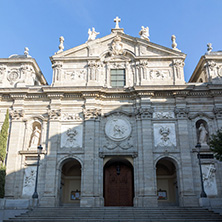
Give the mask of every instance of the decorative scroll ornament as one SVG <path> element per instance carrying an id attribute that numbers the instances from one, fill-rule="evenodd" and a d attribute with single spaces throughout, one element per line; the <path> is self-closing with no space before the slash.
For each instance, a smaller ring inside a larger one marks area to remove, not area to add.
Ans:
<path id="1" fill-rule="evenodd" d="M 121 38 L 118 36 L 116 36 L 113 41 L 111 48 L 112 48 L 112 56 L 124 55 L 125 53 L 123 49 L 123 44 L 121 42 Z"/>
<path id="2" fill-rule="evenodd" d="M 109 138 L 114 141 L 120 141 L 124 140 L 130 136 L 132 130 L 130 122 L 126 119 L 121 118 L 119 117 L 115 117 L 115 116 L 108 120 L 105 126 L 105 132 L 108 138 Z"/>
<path id="3" fill-rule="evenodd" d="M 95 109 L 84 109 L 83 112 L 85 120 L 94 120 L 99 119 L 99 118 L 101 115 L 101 109 L 93 108 Z"/>
<path id="4" fill-rule="evenodd" d="M 58 120 L 61 115 L 61 109 L 57 109 L 59 110 L 50 110 L 48 111 L 48 115 L 51 120 Z"/>
<path id="5" fill-rule="evenodd" d="M 141 108 L 137 108 L 135 109 L 136 119 L 140 120 L 138 119 L 148 119 L 152 118 L 153 113 L 153 109 L 152 107 L 148 108 L 144 108 L 140 107 Z"/>
<path id="6" fill-rule="evenodd" d="M 162 119 L 170 119 L 174 118 L 174 113 L 172 112 L 154 112 L 153 114 L 153 118 Z"/>
<path id="7" fill-rule="evenodd" d="M 10 116 L 12 119 L 13 120 L 18 120 L 23 117 L 24 117 L 25 113 L 24 110 L 20 109 L 22 110 L 11 110 L 10 112 Z"/>
<path id="8" fill-rule="evenodd" d="M 83 119 L 82 114 L 80 113 L 62 113 L 61 116 L 61 120 L 66 121 L 74 121 L 72 120 L 78 121 L 82 121 Z"/>
<path id="9" fill-rule="evenodd" d="M 176 117 L 181 119 L 182 118 L 187 118 L 189 112 L 189 108 L 185 107 L 187 108 L 181 108 L 175 107 L 174 111 L 176 115 Z"/>

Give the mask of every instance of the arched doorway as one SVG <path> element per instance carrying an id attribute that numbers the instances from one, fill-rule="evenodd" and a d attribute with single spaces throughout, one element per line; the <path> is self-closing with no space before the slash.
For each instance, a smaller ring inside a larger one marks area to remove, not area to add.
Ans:
<path id="1" fill-rule="evenodd" d="M 159 206 L 164 205 L 168 206 L 172 205 L 179 205 L 178 191 L 178 187 L 177 172 L 175 165 L 172 159 L 167 157 L 159 160 L 156 165 L 156 169 L 157 187 L 157 192 L 158 204 Z"/>
<path id="2" fill-rule="evenodd" d="M 107 162 L 104 167 L 104 196 L 105 206 L 133 206 L 134 189 L 133 182 L 133 167 L 130 162 L 124 159 L 112 159 Z"/>
<path id="3" fill-rule="evenodd" d="M 81 165 L 78 160 L 70 158 L 64 161 L 62 166 L 61 169 L 61 177 L 60 196 L 61 194 L 60 203 L 62 205 L 74 205 L 78 206 L 80 205 L 81 193 Z"/>

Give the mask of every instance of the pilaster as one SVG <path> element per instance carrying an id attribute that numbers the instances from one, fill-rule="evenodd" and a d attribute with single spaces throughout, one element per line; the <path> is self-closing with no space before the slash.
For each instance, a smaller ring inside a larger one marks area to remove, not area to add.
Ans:
<path id="1" fill-rule="evenodd" d="M 198 204 L 196 196 L 194 192 L 193 174 L 191 156 L 189 140 L 189 136 L 188 117 L 189 110 L 186 106 L 182 107 L 181 106 L 175 108 L 175 114 L 177 119 L 178 127 L 177 133 L 180 150 L 180 158 L 179 175 L 178 175 L 180 179 L 180 194 L 181 192 L 180 199 L 180 205 L 185 206 L 197 206 Z"/>

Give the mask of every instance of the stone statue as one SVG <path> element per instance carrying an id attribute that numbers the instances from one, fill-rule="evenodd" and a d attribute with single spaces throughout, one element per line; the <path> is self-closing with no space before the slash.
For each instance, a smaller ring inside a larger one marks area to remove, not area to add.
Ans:
<path id="1" fill-rule="evenodd" d="M 31 141 L 31 147 L 38 146 L 39 145 L 39 141 L 41 132 L 40 128 L 39 130 L 37 126 L 35 126 L 35 131 L 34 129 Z"/>
<path id="2" fill-rule="evenodd" d="M 62 52 L 63 52 L 64 46 L 64 38 L 62 35 L 59 39 L 60 43 L 59 45 L 59 49 L 56 54 Z"/>
<path id="3" fill-rule="evenodd" d="M 150 41 L 149 38 L 149 29 L 147 26 L 146 28 L 143 26 L 141 26 L 141 31 L 139 33 L 141 39 L 146 39 L 144 40 Z"/>
<path id="4" fill-rule="evenodd" d="M 208 133 L 203 123 L 201 123 L 199 129 L 198 127 L 199 137 L 199 141 L 197 141 L 201 144 L 206 144 L 207 143 L 207 139 Z"/>
<path id="5" fill-rule="evenodd" d="M 94 27 L 92 27 L 92 32 L 89 28 L 88 33 L 89 34 L 88 41 L 90 41 L 95 40 L 97 35 L 101 33 L 97 32 L 96 32 Z"/>

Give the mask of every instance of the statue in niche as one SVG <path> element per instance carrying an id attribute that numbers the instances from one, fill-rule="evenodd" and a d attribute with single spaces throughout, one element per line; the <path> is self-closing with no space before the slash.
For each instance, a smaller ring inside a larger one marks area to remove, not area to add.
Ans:
<path id="1" fill-rule="evenodd" d="M 203 123 L 201 123 L 198 129 L 199 137 L 199 141 L 197 141 L 201 144 L 207 144 L 208 134 L 208 132 L 205 127 Z"/>
<path id="2" fill-rule="evenodd" d="M 78 133 L 76 130 L 69 128 L 66 133 L 68 138 L 67 139 L 65 145 L 65 147 L 75 147 L 77 145 L 76 141 L 76 137 Z"/>
<path id="3" fill-rule="evenodd" d="M 31 147 L 34 147 L 39 145 L 40 135 L 41 135 L 41 131 L 36 125 L 35 128 L 32 134 L 31 145 Z"/>

